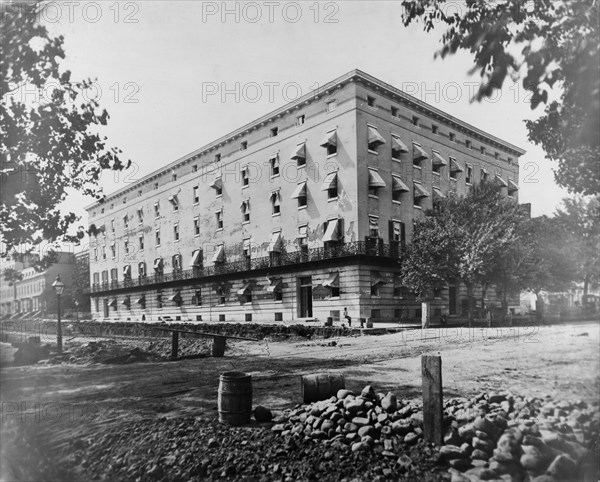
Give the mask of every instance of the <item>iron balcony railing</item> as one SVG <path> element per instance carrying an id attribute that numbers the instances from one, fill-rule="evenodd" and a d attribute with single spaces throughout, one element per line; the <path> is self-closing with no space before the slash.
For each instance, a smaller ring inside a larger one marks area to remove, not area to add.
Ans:
<path id="1" fill-rule="evenodd" d="M 290 252 L 273 253 L 269 256 L 216 264 L 204 267 L 197 267 L 187 270 L 175 270 L 170 273 L 158 273 L 120 281 L 114 280 L 92 284 L 90 293 L 107 291 L 138 286 L 145 286 L 180 280 L 195 279 L 224 274 L 244 272 L 268 268 L 293 265 L 311 262 L 362 255 L 390 258 L 398 258 L 401 251 L 400 242 L 395 242 L 390 245 L 384 244 L 379 240 L 361 241 L 346 243 L 335 246 L 316 248 Z"/>

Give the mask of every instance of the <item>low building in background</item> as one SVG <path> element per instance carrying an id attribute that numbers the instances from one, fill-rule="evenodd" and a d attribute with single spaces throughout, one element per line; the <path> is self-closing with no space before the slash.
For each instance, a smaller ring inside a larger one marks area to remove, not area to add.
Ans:
<path id="1" fill-rule="evenodd" d="M 404 321 L 420 319 L 420 302 L 399 282 L 399 254 L 412 235 L 413 220 L 450 192 L 463 194 L 484 179 L 498 183 L 508 197 L 518 201 L 518 159 L 525 151 L 443 112 L 361 71 L 354 70 L 313 92 L 262 117 L 89 206 L 90 240 L 90 279 L 93 317 L 100 320 L 160 321 L 166 320 L 287 322 L 313 319 L 338 321 L 345 307 L 351 319 L 370 318 L 374 321 Z M 450 286 L 439 286 L 432 294 L 434 316 L 461 314 L 466 308 L 466 288 L 458 283 Z M 494 290 L 489 290 L 487 304 L 495 304 Z"/>

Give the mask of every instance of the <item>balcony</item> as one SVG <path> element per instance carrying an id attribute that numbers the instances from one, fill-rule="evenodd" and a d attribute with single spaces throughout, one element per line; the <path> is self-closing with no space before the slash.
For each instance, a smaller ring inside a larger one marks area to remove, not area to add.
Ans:
<path id="1" fill-rule="evenodd" d="M 188 270 L 174 270 L 173 272 L 143 276 L 136 279 L 130 279 L 93 284 L 89 293 L 95 293 L 127 288 L 152 285 L 181 280 L 198 280 L 207 277 L 233 273 L 238 273 L 278 267 L 289 266 L 319 261 L 352 257 L 361 255 L 382 258 L 398 258 L 401 251 L 400 242 L 389 245 L 381 243 L 377 245 L 369 241 L 365 242 L 352 242 L 334 246 L 282 253 L 278 256 L 272 252 L 271 256 L 249 259 L 226 263 L 221 263 L 206 267 L 198 267 Z"/>

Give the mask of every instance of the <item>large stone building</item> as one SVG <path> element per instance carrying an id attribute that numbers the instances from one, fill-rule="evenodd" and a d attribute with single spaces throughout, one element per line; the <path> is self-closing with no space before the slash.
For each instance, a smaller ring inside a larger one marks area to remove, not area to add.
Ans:
<path id="1" fill-rule="evenodd" d="M 517 199 L 518 159 L 525 151 L 449 115 L 357 69 L 227 135 L 87 207 L 91 228 L 99 233 L 91 239 L 90 259 L 92 315 L 103 320 L 284 321 L 331 317 L 338 320 L 345 306 L 353 319 L 394 320 L 419 318 L 420 306 L 399 283 L 397 252 L 412 235 L 412 220 L 450 191 L 463 193 L 486 177 L 501 183 L 507 196 Z M 460 313 L 464 293 L 459 285 L 436 290 L 436 313 Z"/>

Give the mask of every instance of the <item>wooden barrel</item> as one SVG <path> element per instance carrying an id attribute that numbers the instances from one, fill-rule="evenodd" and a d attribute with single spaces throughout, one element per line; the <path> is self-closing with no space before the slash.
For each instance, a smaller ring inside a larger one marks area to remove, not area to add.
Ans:
<path id="1" fill-rule="evenodd" d="M 219 421 L 225 423 L 232 425 L 240 425 L 249 423 L 251 419 L 252 399 L 252 379 L 250 375 L 240 372 L 227 372 L 220 375 L 220 382 L 218 390 L 218 403 Z"/>
<path id="2" fill-rule="evenodd" d="M 301 388 L 303 403 L 310 403 L 321 400 L 327 399 L 336 394 L 339 389 L 345 389 L 345 381 L 343 375 L 321 373 L 321 374 L 306 375 L 301 377 Z"/>
<path id="3" fill-rule="evenodd" d="M 214 338 L 213 336 L 212 349 L 212 356 L 215 357 L 223 357 L 225 352 L 226 340 L 226 338 L 221 336 L 215 336 Z"/>

